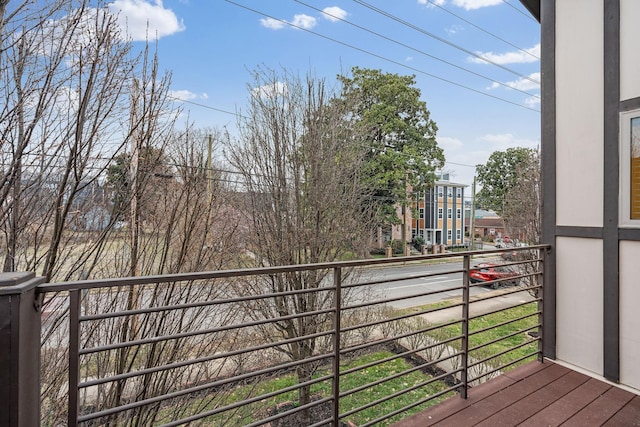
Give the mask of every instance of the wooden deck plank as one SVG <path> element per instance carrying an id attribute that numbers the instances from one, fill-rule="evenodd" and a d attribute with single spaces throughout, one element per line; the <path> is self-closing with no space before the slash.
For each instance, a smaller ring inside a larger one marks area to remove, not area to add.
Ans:
<path id="1" fill-rule="evenodd" d="M 480 385 L 469 389 L 468 396 L 466 400 L 458 396 L 452 397 L 432 408 L 426 411 L 418 413 L 395 424 L 394 427 L 427 427 L 436 425 L 446 418 L 463 409 L 474 404 L 492 394 L 496 393 L 514 383 L 530 376 L 553 365 L 549 363 L 532 362 L 516 368 L 509 372 Z"/>
<path id="2" fill-rule="evenodd" d="M 516 382 L 508 387 L 481 400 L 476 404 L 465 408 L 440 422 L 437 426 L 442 427 L 450 426 L 454 427 L 474 425 L 480 422 L 508 406 L 542 388 L 559 378 L 569 373 L 571 370 L 556 364 L 552 364 L 549 368 L 537 372 L 524 380 Z"/>
<path id="3" fill-rule="evenodd" d="M 542 425 L 552 427 L 558 426 L 573 416 L 608 390 L 611 386 L 601 381 L 591 378 L 589 380 L 563 397 L 554 402 L 537 413 L 522 423 L 519 427 L 538 427 Z"/>
<path id="4" fill-rule="evenodd" d="M 519 424 L 536 414 L 542 408 L 546 407 L 587 382 L 589 378 L 573 370 L 542 388 L 499 411 L 476 425 L 479 427 L 499 427 L 503 426 L 507 427 Z"/>
<path id="5" fill-rule="evenodd" d="M 632 400 L 604 424 L 604 427 L 633 426 L 640 426 L 640 396 L 634 396 Z"/>
<path id="6" fill-rule="evenodd" d="M 567 427 L 601 426 L 626 405 L 635 395 L 619 388 L 611 387 L 611 388 L 560 426 Z"/>
<path id="7" fill-rule="evenodd" d="M 640 426 L 640 396 L 547 360 L 545 363 L 532 362 L 471 389 L 467 401 L 456 396 L 436 406 L 397 423 L 393 427 L 426 427 L 430 426 L 445 427 L 459 427 L 463 426 L 490 427 L 510 426 L 527 427 L 547 426 L 552 427 L 585 427 L 600 426 L 613 427 Z"/>

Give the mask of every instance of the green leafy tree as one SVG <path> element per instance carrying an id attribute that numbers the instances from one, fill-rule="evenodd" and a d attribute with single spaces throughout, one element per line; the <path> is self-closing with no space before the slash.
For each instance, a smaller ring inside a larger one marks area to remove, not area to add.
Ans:
<path id="1" fill-rule="evenodd" d="M 150 147 L 143 147 L 139 156 L 139 163 L 136 171 L 139 182 L 143 183 L 145 189 L 141 193 L 142 203 L 145 207 L 144 212 L 147 217 L 156 211 L 154 201 L 157 197 L 157 193 L 162 190 L 168 179 L 173 178 L 174 171 L 168 164 L 169 160 L 161 149 Z M 107 183 L 110 190 L 113 207 L 113 212 L 118 218 L 129 219 L 129 205 L 132 197 L 130 185 L 132 170 L 130 153 L 122 153 L 115 157 L 108 168 Z"/>
<path id="2" fill-rule="evenodd" d="M 494 151 L 485 164 L 476 166 L 478 183 L 483 187 L 476 195 L 476 206 L 481 208 L 493 210 L 500 215 L 504 214 L 506 197 L 514 189 L 519 185 L 519 179 L 522 174 L 521 171 L 527 167 L 530 163 L 536 163 L 538 157 L 535 149 L 520 147 L 509 148 L 504 151 Z"/>
<path id="3" fill-rule="evenodd" d="M 436 139 L 437 125 L 431 118 L 425 102 L 420 99 L 421 91 L 415 87 L 415 76 L 405 76 L 383 72 L 379 70 L 354 67 L 350 76 L 337 76 L 342 85 L 341 102 L 349 103 L 360 136 L 366 148 L 367 156 L 364 166 L 363 175 L 366 181 L 366 186 L 374 191 L 374 200 L 379 212 L 380 225 L 401 223 L 396 213 L 398 203 L 404 207 L 412 200 L 412 194 L 433 185 L 436 177 L 435 171 L 443 166 L 444 158 L 442 149 L 437 145 Z"/>

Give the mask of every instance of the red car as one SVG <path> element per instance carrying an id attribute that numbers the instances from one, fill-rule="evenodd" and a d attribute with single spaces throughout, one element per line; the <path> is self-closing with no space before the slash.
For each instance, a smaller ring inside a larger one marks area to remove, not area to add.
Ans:
<path id="1" fill-rule="evenodd" d="M 502 280 L 499 282 L 491 283 L 490 285 L 493 290 L 503 284 L 508 285 L 518 285 L 519 282 L 518 273 L 505 266 L 494 263 L 482 263 L 475 266 L 470 270 L 469 279 L 471 283 L 478 283 L 487 282 L 495 280 Z"/>

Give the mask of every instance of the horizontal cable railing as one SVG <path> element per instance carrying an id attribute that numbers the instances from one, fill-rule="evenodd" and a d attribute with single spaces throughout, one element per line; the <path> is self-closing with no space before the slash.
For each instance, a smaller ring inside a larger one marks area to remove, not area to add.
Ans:
<path id="1" fill-rule="evenodd" d="M 357 425 L 387 425 L 437 403 L 458 391 L 465 398 L 467 389 L 523 362 L 541 358 L 543 265 L 548 245 L 520 248 L 264 268 L 44 284 L 37 286 L 47 314 L 42 317 L 42 387 L 41 409 L 42 425 L 184 425 L 188 423 L 207 425 L 337 425 L 350 422 Z M 493 269 L 492 276 L 475 274 L 482 269 Z M 494 303 L 514 295 L 515 302 Z"/>

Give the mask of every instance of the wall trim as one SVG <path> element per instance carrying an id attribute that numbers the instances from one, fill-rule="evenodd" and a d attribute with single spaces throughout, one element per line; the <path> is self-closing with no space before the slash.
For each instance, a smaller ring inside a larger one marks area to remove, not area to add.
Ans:
<path id="1" fill-rule="evenodd" d="M 603 239 L 604 233 L 603 227 L 592 227 L 570 226 L 556 226 L 556 230 L 555 232 L 557 237 L 571 237 L 584 238 L 599 239 Z"/>
<path id="2" fill-rule="evenodd" d="M 640 109 L 640 97 L 636 97 L 638 98 L 633 98 L 621 101 L 620 100 L 619 108 L 620 112 L 624 112 L 629 111 Z"/>
<path id="3" fill-rule="evenodd" d="M 620 190 L 619 173 L 619 127 L 620 101 L 620 0 L 604 1 L 604 50 L 603 54 L 604 80 L 604 133 L 603 137 L 604 149 L 604 189 L 603 202 L 604 206 L 603 245 L 603 363 L 604 377 L 613 382 L 619 382 L 620 364 L 620 318 L 619 253 L 618 228 L 619 224 L 619 194 Z"/>
<path id="4" fill-rule="evenodd" d="M 542 100 L 541 109 L 541 143 L 542 185 L 542 242 L 552 246 L 552 251 L 544 263 L 543 334 L 543 353 L 546 358 L 556 359 L 556 258 L 554 249 L 556 242 L 556 74 L 555 70 L 556 18 L 556 0 L 541 0 L 540 4 L 541 24 L 541 48 L 542 54 L 540 67 L 542 76 L 541 95 Z"/>
<path id="5" fill-rule="evenodd" d="M 625 228 L 621 228 L 618 232 L 618 239 L 622 241 L 622 240 L 627 241 L 640 241 L 640 229 Z"/>

